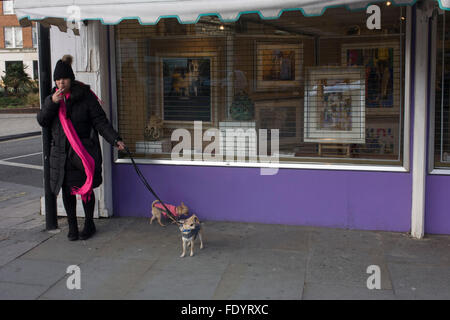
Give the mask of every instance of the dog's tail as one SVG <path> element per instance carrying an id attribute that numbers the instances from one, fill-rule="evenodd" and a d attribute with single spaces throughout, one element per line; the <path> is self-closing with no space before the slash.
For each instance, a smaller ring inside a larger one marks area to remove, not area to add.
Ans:
<path id="1" fill-rule="evenodd" d="M 160 202 L 159 200 L 154 200 L 152 203 L 151 207 L 153 208 L 155 203 Z"/>

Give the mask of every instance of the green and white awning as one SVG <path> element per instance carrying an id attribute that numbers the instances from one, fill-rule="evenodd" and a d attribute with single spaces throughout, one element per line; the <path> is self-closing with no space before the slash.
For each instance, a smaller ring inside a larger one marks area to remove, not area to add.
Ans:
<path id="1" fill-rule="evenodd" d="M 372 4 L 382 4 L 387 1 L 337 0 L 32 0 L 14 0 L 15 12 L 19 20 L 32 20 L 36 21 L 54 18 L 69 20 L 100 20 L 104 24 L 117 24 L 126 19 L 136 19 L 142 24 L 156 24 L 162 18 L 177 18 L 180 23 L 195 23 L 204 15 L 215 15 L 224 22 L 232 22 L 238 20 L 240 15 L 248 13 L 258 13 L 262 19 L 276 19 L 285 11 L 299 10 L 306 16 L 315 16 L 323 14 L 327 8 L 344 6 L 351 10 L 363 9 Z M 412 5 L 418 0 L 391 0 L 392 5 Z M 450 9 L 450 0 L 438 0 L 441 9 Z"/>

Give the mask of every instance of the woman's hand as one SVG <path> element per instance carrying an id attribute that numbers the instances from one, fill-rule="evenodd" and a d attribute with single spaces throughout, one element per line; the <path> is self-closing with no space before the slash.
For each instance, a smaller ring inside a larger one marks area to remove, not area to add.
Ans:
<path id="1" fill-rule="evenodd" d="M 116 148 L 120 151 L 126 150 L 125 149 L 125 145 L 123 141 L 118 141 L 116 144 Z"/>
<path id="2" fill-rule="evenodd" d="M 65 91 L 61 89 L 57 89 L 53 95 L 52 97 L 52 101 L 56 104 L 60 104 L 59 103 L 63 98 L 63 91 Z"/>

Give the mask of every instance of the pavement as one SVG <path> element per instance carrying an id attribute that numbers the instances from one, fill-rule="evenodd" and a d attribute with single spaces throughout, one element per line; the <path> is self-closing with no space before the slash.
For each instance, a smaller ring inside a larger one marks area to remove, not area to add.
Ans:
<path id="1" fill-rule="evenodd" d="M 346 230 L 295 226 L 209 221 L 203 222 L 205 249 L 201 250 L 197 241 L 194 256 L 180 258 L 181 248 L 180 233 L 175 225 L 170 225 L 164 228 L 144 218 L 113 218 L 96 220 L 98 233 L 88 241 L 67 241 L 67 225 L 64 218 L 59 219 L 61 233 L 51 234 L 43 230 L 44 226 L 11 225 L 7 220 L 0 220 L 0 299 L 107 299 L 240 300 L 251 299 L 302 300 L 329 299 L 388 299 L 450 299 L 450 236 L 431 235 L 422 240 L 412 239 L 408 234 L 387 232 Z M 68 290 L 67 283 L 72 274 L 66 272 L 70 265 L 80 266 L 81 289 Z M 380 289 L 368 290 L 367 283 L 372 274 L 367 272 L 368 266 L 378 266 L 380 273 Z"/>
<path id="2" fill-rule="evenodd" d="M 112 218 L 96 220 L 97 234 L 87 241 L 67 241 L 67 218 L 58 218 L 59 229 L 54 232 L 45 232 L 45 217 L 41 216 L 39 199 L 42 194 L 41 187 L 5 180 L 0 185 L 0 299 L 52 300 L 57 299 L 123 299 L 244 300 L 248 299 L 307 300 L 328 299 L 373 300 L 395 300 L 450 299 L 450 235 L 428 235 L 422 240 L 413 239 L 406 233 L 349 230 L 296 226 L 210 221 L 203 221 L 205 249 L 201 250 L 197 241 L 194 256 L 180 258 L 181 246 L 180 233 L 175 225 L 170 225 L 164 228 L 144 218 Z M 33 130 L 35 115 L 8 115 L 12 118 L 0 120 L 2 130 L 18 118 L 23 122 L 22 131 Z M 80 289 L 69 290 L 67 284 L 73 283 L 73 274 L 67 272 L 68 267 L 75 265 L 80 268 Z M 368 289 L 368 284 L 380 284 L 374 289 Z M 81 217 L 78 225 L 84 225 Z"/>
<path id="3" fill-rule="evenodd" d="M 29 136 L 35 135 L 39 135 L 41 132 L 41 128 L 38 123 L 36 119 L 36 113 L 22 114 L 6 114 L 0 113 L 0 141 Z"/>

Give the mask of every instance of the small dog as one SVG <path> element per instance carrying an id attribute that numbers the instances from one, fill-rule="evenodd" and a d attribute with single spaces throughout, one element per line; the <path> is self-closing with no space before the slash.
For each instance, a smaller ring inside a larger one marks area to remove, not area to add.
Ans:
<path id="1" fill-rule="evenodd" d="M 158 222 L 161 226 L 165 227 L 166 226 L 162 224 L 161 219 L 162 216 L 167 217 L 167 213 L 165 208 L 164 207 L 159 201 L 160 200 L 154 200 L 151 206 L 151 210 L 152 216 L 150 220 L 150 224 L 152 224 L 153 220 L 156 218 Z M 165 204 L 168 210 L 170 210 L 171 214 L 177 218 L 183 216 L 188 215 L 189 210 L 187 206 L 186 206 L 182 201 L 180 206 L 176 206 L 168 204 Z M 175 221 L 171 222 L 174 223 Z"/>
<path id="2" fill-rule="evenodd" d="M 200 249 L 203 249 L 202 230 L 200 222 L 197 216 L 194 214 L 187 219 L 179 221 L 179 228 L 182 234 L 182 246 L 183 250 L 180 257 L 183 258 L 186 252 L 186 246 L 190 246 L 190 256 L 194 256 L 194 242 L 198 234 L 200 241 Z"/>

